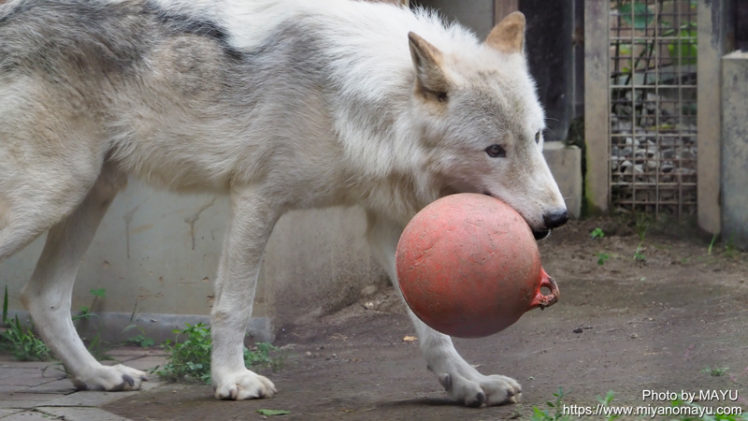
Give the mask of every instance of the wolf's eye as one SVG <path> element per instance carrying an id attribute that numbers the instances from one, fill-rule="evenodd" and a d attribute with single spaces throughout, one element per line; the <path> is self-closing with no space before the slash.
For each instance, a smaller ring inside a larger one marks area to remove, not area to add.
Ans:
<path id="1" fill-rule="evenodd" d="M 504 157 L 506 156 L 506 152 L 504 148 L 500 145 L 496 144 L 493 144 L 486 148 L 485 151 L 490 157 L 495 158 Z"/>
<path id="2" fill-rule="evenodd" d="M 539 130 L 537 133 L 536 131 L 535 138 L 535 142 L 538 143 L 539 143 L 540 138 L 541 134 L 541 133 Z"/>

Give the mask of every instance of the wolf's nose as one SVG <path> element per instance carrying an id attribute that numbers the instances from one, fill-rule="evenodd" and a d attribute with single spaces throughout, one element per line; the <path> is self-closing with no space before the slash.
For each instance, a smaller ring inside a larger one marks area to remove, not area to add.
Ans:
<path id="1" fill-rule="evenodd" d="M 552 212 L 548 213 L 543 216 L 543 220 L 547 228 L 550 229 L 558 227 L 564 224 L 568 221 L 568 214 L 566 209 L 560 211 Z"/>

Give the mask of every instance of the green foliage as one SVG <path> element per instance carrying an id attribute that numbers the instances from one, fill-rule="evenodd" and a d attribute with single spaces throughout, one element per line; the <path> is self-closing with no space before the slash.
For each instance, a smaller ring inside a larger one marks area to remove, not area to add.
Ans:
<path id="1" fill-rule="evenodd" d="M 610 405 L 614 399 L 615 393 L 611 390 L 609 391 L 608 391 L 604 397 L 597 396 L 597 401 L 601 404 L 605 407 L 611 406 Z M 616 419 L 619 418 L 619 415 L 615 415 L 611 414 L 606 417 L 606 421 L 611 421 Z"/>
<path id="2" fill-rule="evenodd" d="M 169 354 L 168 360 L 164 367 L 157 370 L 156 374 L 170 381 L 195 381 L 207 383 L 210 381 L 210 358 L 211 346 L 210 329 L 201 323 L 194 325 L 186 324 L 185 329 L 172 331 L 178 336 L 174 342 L 168 341 L 164 344 L 164 348 Z M 184 337 L 181 343 L 177 340 Z"/>
<path id="3" fill-rule="evenodd" d="M 610 257 L 611 256 L 607 253 L 603 252 L 599 252 L 597 255 L 598 261 L 597 259 L 597 264 L 601 266 L 605 264 L 605 263 Z"/>
<path id="4" fill-rule="evenodd" d="M 244 358 L 246 366 L 268 366 L 277 369 L 279 361 L 271 357 L 271 353 L 278 350 L 272 344 L 261 342 L 255 345 L 252 350 L 245 347 L 244 350 Z"/>
<path id="5" fill-rule="evenodd" d="M 125 343 L 136 345 L 142 348 L 147 348 L 155 346 L 155 341 L 153 339 L 146 336 L 142 333 L 141 333 L 127 339 Z"/>
<path id="6" fill-rule="evenodd" d="M 573 418 L 567 415 L 563 415 L 562 411 L 564 394 L 563 388 L 559 387 L 558 392 L 552 394 L 556 400 L 545 402 L 548 409 L 542 410 L 540 408 L 533 406 L 533 413 L 531 417 L 531 421 L 571 421 Z"/>
<path id="7" fill-rule="evenodd" d="M 90 318 L 98 317 L 96 313 L 92 311 L 98 300 L 105 298 L 106 294 L 106 288 L 100 288 L 98 289 L 90 289 L 89 291 L 93 298 L 90 306 L 81 306 L 77 315 L 72 316 L 72 320 L 74 321 L 92 319 Z"/>
<path id="8" fill-rule="evenodd" d="M 147 337 L 143 334 L 139 334 L 134 336 L 127 339 L 127 343 L 131 343 L 139 346 L 142 348 L 147 348 L 151 347 L 155 345 L 155 341 L 151 338 Z"/>
<path id="9" fill-rule="evenodd" d="M 17 316 L 12 320 L 4 320 L 4 324 L 8 327 L 0 335 L 0 345 L 7 351 L 13 354 L 16 359 L 23 361 L 29 361 L 34 360 L 45 361 L 51 359 L 51 354 L 49 348 L 36 336 L 31 328 L 22 326 Z"/>
<path id="10" fill-rule="evenodd" d="M 167 362 L 162 368 L 157 367 L 155 373 L 169 381 L 180 381 L 210 383 L 210 372 L 211 336 L 210 328 L 202 323 L 194 325 L 186 324 L 185 329 L 173 331 L 177 336 L 174 342 L 168 340 L 163 347 L 169 354 Z M 252 351 L 244 347 L 244 356 L 245 364 L 249 367 L 267 365 L 274 366 L 274 361 L 269 354 L 278 348 L 266 343 L 259 343 Z"/>
<path id="11" fill-rule="evenodd" d="M 707 250 L 707 253 L 710 257 L 712 254 L 713 246 L 714 246 L 718 237 L 718 234 L 715 234 L 713 235 Z"/>
<path id="12" fill-rule="evenodd" d="M 93 311 L 93 309 L 99 300 L 106 297 L 106 288 L 99 288 L 97 289 L 90 289 L 89 292 L 93 297 L 90 306 L 81 306 L 77 314 L 70 316 L 78 329 L 81 323 L 85 323 L 90 320 L 98 317 L 98 314 Z M 102 342 L 100 332 L 96 332 L 91 338 L 83 338 L 87 343 L 87 350 L 98 360 L 112 360 L 112 358 L 106 354 L 107 349 L 103 341 Z"/>
<path id="13" fill-rule="evenodd" d="M 590 236 L 595 239 L 602 238 L 606 237 L 604 232 L 600 227 L 596 227 L 595 229 L 591 231 Z"/>
<path id="14" fill-rule="evenodd" d="M 635 261 L 643 263 L 646 262 L 646 257 L 644 253 L 646 249 L 643 245 L 643 243 L 639 243 L 634 253 L 633 257 Z"/>
<path id="15" fill-rule="evenodd" d="M 8 317 L 8 289 L 6 284 L 4 290 L 2 316 L 2 324 L 6 329 L 0 332 L 0 348 L 13 354 L 16 359 L 23 361 L 37 360 L 44 361 L 51 359 L 51 353 L 46 344 L 35 335 L 32 328 L 22 326 L 17 315 L 12 321 Z"/>
<path id="16" fill-rule="evenodd" d="M 100 360 L 113 360 L 113 358 L 107 354 L 108 349 L 101 339 L 100 333 L 96 333 L 91 339 L 87 341 L 87 349 L 95 359 Z"/>
<path id="17" fill-rule="evenodd" d="M 132 329 L 136 329 L 140 332 L 138 334 L 130 337 L 124 343 L 140 346 L 142 348 L 147 348 L 151 347 L 155 345 L 155 341 L 145 335 L 145 330 L 133 323 L 125 327 L 122 332 L 124 333 Z"/>
<path id="18" fill-rule="evenodd" d="M 642 242 L 643 242 L 651 225 L 652 225 L 653 219 L 650 215 L 642 213 L 637 213 L 634 217 L 634 228 L 637 235 Z"/>
<path id="19" fill-rule="evenodd" d="M 73 321 L 76 322 L 80 320 L 87 320 L 93 318 L 97 316 L 96 314 L 92 312 L 88 306 L 81 306 L 77 314 L 73 315 L 72 318 Z"/>
<path id="20" fill-rule="evenodd" d="M 697 37 L 697 29 L 695 24 L 691 23 L 681 25 L 679 29 L 673 28 L 669 28 L 663 32 L 663 36 L 674 36 L 680 38 L 680 41 L 671 42 L 667 44 L 667 49 L 671 59 L 677 64 L 682 65 L 691 65 L 696 64 L 698 53 L 697 45 L 696 41 Z"/>
<path id="21" fill-rule="evenodd" d="M 729 369 L 729 367 L 720 367 L 714 366 L 716 367 L 707 367 L 702 371 L 705 373 L 711 376 L 716 377 L 720 377 L 725 375 Z"/>
<path id="22" fill-rule="evenodd" d="M 3 307 L 2 310 L 2 323 L 5 324 L 8 319 L 8 301 L 9 303 L 8 295 L 8 291 L 7 284 L 4 289 Z"/>
<path id="23" fill-rule="evenodd" d="M 291 413 L 290 411 L 286 410 L 264 409 L 258 409 L 257 411 L 260 415 L 267 416 L 278 416 L 287 415 Z"/>

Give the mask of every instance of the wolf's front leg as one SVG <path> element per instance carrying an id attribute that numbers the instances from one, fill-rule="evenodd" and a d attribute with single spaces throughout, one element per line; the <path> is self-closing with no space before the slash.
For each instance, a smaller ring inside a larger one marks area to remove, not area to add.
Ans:
<path id="1" fill-rule="evenodd" d="M 455 348 L 450 337 L 432 329 L 420 320 L 409 308 L 408 313 L 415 327 L 422 352 L 426 360 L 429 370 L 436 374 L 441 384 L 453 399 L 469 406 L 499 405 L 518 401 L 521 393 L 521 386 L 514 379 L 500 375 L 483 375 L 461 357 Z M 403 227 L 369 214 L 368 240 L 374 256 L 385 269 L 399 293 L 395 256 L 397 243 Z"/>
<path id="2" fill-rule="evenodd" d="M 211 374 L 216 398 L 237 400 L 270 397 L 276 392 L 274 384 L 268 379 L 249 370 L 245 366 L 243 355 L 243 341 L 252 309 L 261 258 L 268 238 L 279 215 L 267 198 L 254 190 L 232 191 L 232 219 L 225 238 L 215 286 L 215 301 L 212 313 L 212 339 Z"/>

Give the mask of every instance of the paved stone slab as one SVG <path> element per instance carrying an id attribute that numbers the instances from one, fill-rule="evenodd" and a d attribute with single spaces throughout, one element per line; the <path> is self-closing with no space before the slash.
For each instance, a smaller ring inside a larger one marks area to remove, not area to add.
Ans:
<path id="1" fill-rule="evenodd" d="M 27 390 L 31 392 L 38 393 L 57 393 L 66 395 L 75 392 L 76 390 L 72 383 L 69 379 L 65 378 L 64 379 L 54 380 L 48 381 L 44 383 L 34 386 L 28 388 Z"/>
<path id="2" fill-rule="evenodd" d="M 89 407 L 43 407 L 38 409 L 44 412 L 68 421 L 130 421 L 130 419 L 119 416 L 97 408 Z"/>
<path id="3" fill-rule="evenodd" d="M 0 419 L 3 419 L 3 417 L 7 417 L 7 416 L 21 412 L 22 412 L 22 410 L 6 408 L 0 408 Z"/>
<path id="4" fill-rule="evenodd" d="M 45 374 L 39 369 L 31 369 L 16 367 L 1 367 L 0 372 L 3 374 L 0 377 L 0 386 L 14 386 L 18 387 L 25 386 L 35 386 L 56 380 L 60 377 L 58 376 L 52 376 L 52 373 L 45 373 L 51 377 L 45 377 Z"/>
<path id="5" fill-rule="evenodd" d="M 157 366 L 161 366 L 165 364 L 166 358 L 162 356 L 148 356 L 127 361 L 126 365 L 140 370 L 147 371 Z M 156 375 L 151 375 L 152 378 Z"/>
<path id="6" fill-rule="evenodd" d="M 43 421 L 58 420 L 63 419 L 56 415 L 43 413 L 36 411 L 24 411 L 22 412 L 15 413 L 6 417 L 0 418 L 3 421 Z"/>
<path id="7" fill-rule="evenodd" d="M 166 382 L 154 380 L 150 380 L 145 382 L 141 383 L 141 391 L 149 391 L 167 384 Z M 158 379 L 158 376 L 152 375 L 154 376 L 148 377 L 154 379 Z"/>
<path id="8" fill-rule="evenodd" d="M 90 407 L 101 406 L 119 399 L 122 399 L 138 393 L 138 391 L 122 392 L 81 391 L 55 399 L 45 403 L 45 406 L 54 407 L 72 407 L 77 406 Z"/>
<path id="9" fill-rule="evenodd" d="M 30 409 L 55 399 L 58 399 L 60 395 L 45 393 L 14 392 L 14 393 L 0 394 L 0 408 L 8 409 L 13 408 Z"/>

